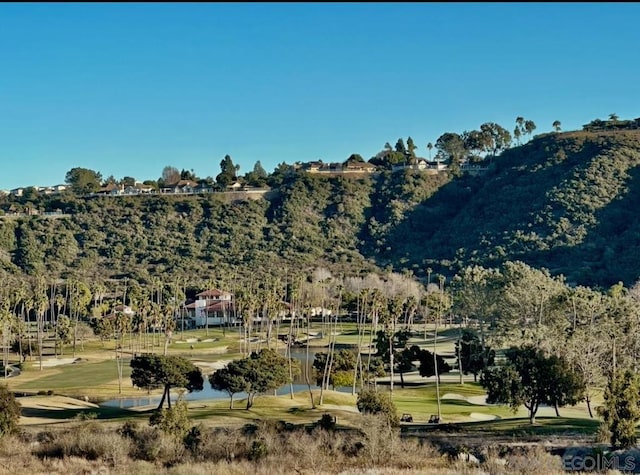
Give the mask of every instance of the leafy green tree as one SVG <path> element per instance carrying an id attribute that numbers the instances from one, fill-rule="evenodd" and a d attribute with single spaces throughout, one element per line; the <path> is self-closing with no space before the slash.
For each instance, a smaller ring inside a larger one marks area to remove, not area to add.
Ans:
<path id="1" fill-rule="evenodd" d="M 437 140 L 435 146 L 439 150 L 446 161 L 453 164 L 458 164 L 465 158 L 467 151 L 463 139 L 459 134 L 448 132 L 441 135 Z"/>
<path id="2" fill-rule="evenodd" d="M 237 362 L 230 362 L 227 367 L 223 368 L 217 370 L 209 376 L 209 381 L 213 390 L 224 391 L 230 396 L 230 409 L 233 409 L 233 398 L 235 394 L 243 392 L 249 388 L 250 384 L 245 378 L 241 371 L 242 367 L 238 367 Z"/>
<path id="3" fill-rule="evenodd" d="M 555 132 L 560 132 L 561 130 L 561 123 L 559 120 L 555 120 L 552 125 L 552 128 L 553 126 Z"/>
<path id="4" fill-rule="evenodd" d="M 531 120 L 526 120 L 524 124 L 524 129 L 526 134 L 530 137 L 533 132 L 536 128 L 536 124 Z"/>
<path id="5" fill-rule="evenodd" d="M 169 408 L 163 408 L 159 411 L 156 411 L 150 416 L 149 425 L 157 427 L 164 433 L 175 437 L 181 440 L 186 436 L 189 429 L 188 407 L 187 402 L 183 400 L 181 394 L 174 406 Z"/>
<path id="6" fill-rule="evenodd" d="M 233 183 L 236 178 L 237 171 L 235 166 L 230 156 L 226 154 L 224 158 L 220 164 L 221 171 L 216 177 L 216 181 L 221 189 L 225 189 L 229 185 Z"/>
<path id="7" fill-rule="evenodd" d="M 356 405 L 359 411 L 364 414 L 378 414 L 386 417 L 389 423 L 394 426 L 399 425 L 399 418 L 395 404 L 391 401 L 390 394 L 383 394 L 371 389 L 365 389 L 359 392 Z"/>
<path id="8" fill-rule="evenodd" d="M 65 178 L 65 183 L 69 184 L 73 192 L 79 195 L 85 195 L 97 191 L 100 187 L 102 177 L 100 173 L 86 168 L 77 167 L 67 171 Z"/>
<path id="9" fill-rule="evenodd" d="M 604 404 L 598 407 L 598 412 L 603 418 L 611 434 L 611 445 L 615 448 L 628 448 L 636 445 L 636 426 L 640 419 L 640 382 L 637 374 L 630 370 L 617 369 L 611 376 L 604 393 Z"/>
<path id="10" fill-rule="evenodd" d="M 415 150 L 418 148 L 411 137 L 408 137 L 407 140 L 406 148 L 407 150 L 407 154 L 409 158 L 414 158 L 416 157 Z"/>
<path id="11" fill-rule="evenodd" d="M 8 389 L 6 385 L 2 384 L 0 387 L 0 437 L 13 433 L 17 430 L 20 417 L 20 405 L 12 392 Z"/>
<path id="12" fill-rule="evenodd" d="M 554 355 L 548 357 L 540 350 L 532 346 L 523 346 L 518 348 L 513 347 L 505 352 L 507 361 L 504 365 L 487 369 L 481 373 L 480 382 L 487 392 L 487 402 L 491 404 L 502 404 L 509 405 L 514 412 L 523 404 L 528 411 L 530 423 L 535 423 L 535 416 L 541 404 L 555 405 L 574 404 L 581 398 L 584 387 L 579 384 L 563 384 L 562 382 L 572 371 L 566 361 Z"/>
<path id="13" fill-rule="evenodd" d="M 198 179 L 193 169 L 190 170 L 182 169 L 180 173 L 180 176 L 181 180 L 197 181 Z"/>
<path id="14" fill-rule="evenodd" d="M 419 353 L 419 357 L 418 359 L 420 363 L 419 370 L 420 377 L 428 377 L 435 376 L 436 374 L 434 362 L 434 356 L 432 352 L 422 348 Z M 438 380 L 440 380 L 441 375 L 450 372 L 452 368 L 444 359 L 442 356 L 436 354 Z"/>
<path id="15" fill-rule="evenodd" d="M 493 122 L 488 122 L 480 125 L 480 131 L 484 139 L 483 144 L 487 153 L 496 156 L 511 146 L 511 135 L 508 131 L 498 124 Z"/>
<path id="16" fill-rule="evenodd" d="M 267 181 L 268 175 L 266 171 L 261 164 L 259 160 L 254 164 L 253 170 L 245 174 L 245 179 L 250 186 L 261 187 L 265 185 Z"/>
<path id="17" fill-rule="evenodd" d="M 474 378 L 474 382 L 477 381 L 477 376 L 485 369 L 490 366 L 493 366 L 495 357 L 495 351 L 488 346 L 483 346 L 477 334 L 471 330 L 465 329 L 462 333 L 461 337 L 455 344 L 455 353 L 458 359 L 458 367 L 462 367 L 463 374 L 473 374 Z"/>
<path id="18" fill-rule="evenodd" d="M 210 377 L 210 382 L 215 389 L 227 391 L 231 395 L 237 393 L 240 389 L 248 394 L 246 410 L 249 410 L 253 405 L 256 394 L 271 390 L 275 390 L 290 381 L 289 370 L 289 360 L 272 349 L 264 349 L 258 352 L 252 352 L 249 357 L 233 361 L 228 364 L 225 371 L 218 370 Z M 299 366 L 292 369 L 294 374 L 299 373 Z"/>
<path id="19" fill-rule="evenodd" d="M 130 363 L 132 369 L 131 378 L 133 385 L 147 390 L 163 388 L 162 398 L 157 409 L 161 410 L 166 399 L 168 403 L 168 407 L 171 408 L 170 387 L 178 387 L 185 388 L 188 392 L 203 390 L 203 377 L 200 369 L 187 359 L 181 356 L 148 354 L 134 357 Z"/>
<path id="20" fill-rule="evenodd" d="M 420 359 L 420 349 L 417 345 L 413 345 L 407 349 L 406 347 L 401 351 L 397 355 L 395 360 L 395 368 L 396 372 L 400 374 L 401 382 L 401 388 L 404 388 L 404 374 L 411 371 L 415 370 L 415 364 L 414 362 Z"/>
<path id="21" fill-rule="evenodd" d="M 347 349 L 343 349 L 334 353 L 329 376 L 329 384 L 334 387 L 349 386 L 353 383 L 353 372 L 356 366 L 356 355 L 351 351 Z M 312 365 L 315 372 L 317 385 L 321 387 L 328 354 L 323 352 L 319 352 L 315 354 L 314 360 Z"/>

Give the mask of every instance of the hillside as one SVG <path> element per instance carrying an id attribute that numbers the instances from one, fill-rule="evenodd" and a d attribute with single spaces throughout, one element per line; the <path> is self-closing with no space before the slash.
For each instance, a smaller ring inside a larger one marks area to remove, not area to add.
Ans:
<path id="1" fill-rule="evenodd" d="M 506 260 L 521 260 L 533 266 L 549 268 L 553 274 L 564 274 L 571 283 L 610 285 L 621 280 L 628 285 L 634 284 L 640 274 L 640 228 L 636 208 L 640 194 L 640 131 L 603 132 L 573 132 L 540 136 L 525 145 L 508 150 L 496 161 L 491 172 L 481 178 L 456 181 L 442 188 L 428 201 L 415 208 L 390 235 L 395 236 L 396 250 L 389 257 L 396 261 L 404 257 L 409 263 L 426 262 L 436 268 L 454 271 L 466 264 L 497 265 Z"/>
<path id="2" fill-rule="evenodd" d="M 355 275 L 377 269 L 409 270 L 422 277 L 427 267 L 450 275 L 466 264 L 493 266 L 515 259 L 565 275 L 569 281 L 587 285 L 633 284 L 640 274 L 640 224 L 634 208 L 639 198 L 640 130 L 553 133 L 539 136 L 522 146 L 511 148 L 494 161 L 486 175 L 454 177 L 445 172 L 434 176 L 411 170 L 360 177 L 325 177 L 298 172 L 290 176 L 265 199 L 232 201 L 223 193 L 195 196 L 152 196 L 77 198 L 70 194 L 39 197 L 34 206 L 48 210 L 59 209 L 68 214 L 57 218 L 34 216 L 0 220 L 0 265 L 10 273 L 40 273 L 64 277 L 76 275 L 99 279 L 128 276 L 144 283 L 156 277 L 183 275 L 199 281 L 266 274 L 305 273 L 321 265 L 335 274 Z"/>

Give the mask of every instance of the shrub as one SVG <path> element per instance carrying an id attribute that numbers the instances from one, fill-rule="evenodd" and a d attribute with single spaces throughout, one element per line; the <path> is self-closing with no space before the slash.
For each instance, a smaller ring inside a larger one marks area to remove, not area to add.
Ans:
<path id="1" fill-rule="evenodd" d="M 380 414 L 385 415 L 392 426 L 399 426 L 399 418 L 396 409 L 395 404 L 391 401 L 389 396 L 378 392 L 374 390 L 365 389 L 358 394 L 357 405 L 359 411 L 364 414 L 370 414 L 375 415 Z"/>
<path id="2" fill-rule="evenodd" d="M 20 416 L 20 405 L 12 392 L 8 389 L 6 385 L 0 385 L 0 437 L 13 433 L 17 430 L 18 423 Z"/>
<path id="3" fill-rule="evenodd" d="M 187 403 L 182 400 L 178 400 L 174 406 L 170 409 L 161 409 L 160 411 L 156 411 L 150 418 L 149 424 L 152 426 L 156 426 L 165 433 L 181 438 L 182 438 L 186 435 L 189 428 L 189 424 Z"/>

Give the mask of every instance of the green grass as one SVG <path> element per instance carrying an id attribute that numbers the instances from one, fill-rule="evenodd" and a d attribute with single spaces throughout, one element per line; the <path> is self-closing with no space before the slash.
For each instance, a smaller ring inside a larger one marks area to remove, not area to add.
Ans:
<path id="1" fill-rule="evenodd" d="M 114 383 L 118 376 L 115 360 L 108 360 L 99 362 L 80 362 L 43 369 L 43 376 L 21 384 L 17 379 L 12 389 L 23 391 L 52 390 L 59 394 L 75 394 L 79 391 L 101 387 L 114 389 Z M 130 377 L 131 371 L 128 360 L 125 360 L 123 370 L 123 387 L 131 387 Z M 117 381 L 115 387 L 117 391 Z"/>

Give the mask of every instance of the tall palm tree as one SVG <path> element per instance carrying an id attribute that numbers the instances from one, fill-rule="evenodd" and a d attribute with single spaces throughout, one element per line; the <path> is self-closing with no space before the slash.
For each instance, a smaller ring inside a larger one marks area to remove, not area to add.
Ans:
<path id="1" fill-rule="evenodd" d="M 431 151 L 433 147 L 433 145 L 430 141 L 427 145 L 427 149 L 429 150 L 429 161 L 431 161 Z"/>

